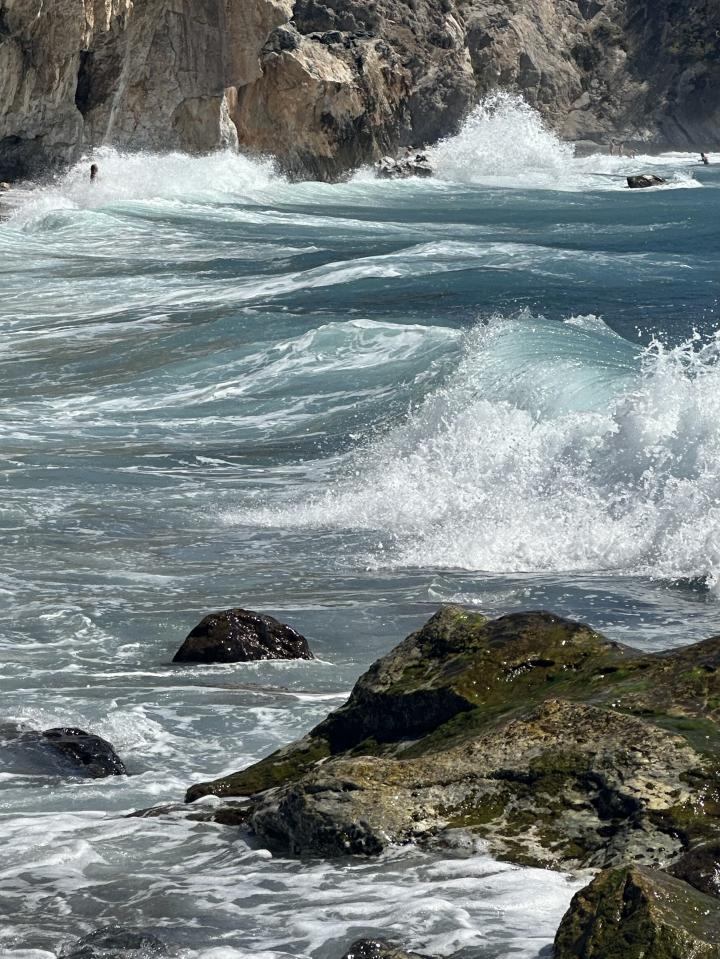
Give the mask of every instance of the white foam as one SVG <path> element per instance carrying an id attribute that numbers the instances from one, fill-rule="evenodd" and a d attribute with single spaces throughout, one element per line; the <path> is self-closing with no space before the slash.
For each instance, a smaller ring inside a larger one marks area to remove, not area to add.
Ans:
<path id="1" fill-rule="evenodd" d="M 669 181 L 663 188 L 693 188 L 702 186 L 691 174 L 698 158 L 693 154 L 671 153 L 662 156 L 612 157 L 598 153 L 582 158 L 576 157 L 574 147 L 561 139 L 546 126 L 539 113 L 527 104 L 522 97 L 506 92 L 498 92 L 482 100 L 472 112 L 457 135 L 444 139 L 429 151 L 438 178 L 455 183 L 484 185 L 516 189 L 549 189 L 565 191 L 627 190 L 626 176 L 640 172 L 653 171 L 662 173 Z"/>
<path id="2" fill-rule="evenodd" d="M 463 359 L 449 384 L 435 391 L 406 423 L 356 455 L 347 477 L 321 497 L 285 508 L 235 514 L 235 519 L 272 525 L 332 527 L 378 530 L 380 544 L 368 561 L 375 566 L 449 567 L 500 572 L 587 570 L 669 577 L 704 577 L 716 585 L 720 574 L 720 385 L 720 341 L 716 338 L 700 349 L 697 340 L 669 350 L 657 342 L 642 353 L 595 318 L 561 324 L 525 317 L 509 321 L 500 319 L 468 336 Z"/>
<path id="3" fill-rule="evenodd" d="M 125 153 L 103 146 L 49 183 L 16 189 L 12 193 L 11 219 L 14 225 L 31 224 L 36 221 L 46 222 L 47 216 L 68 211 L 92 210 L 130 202 L 165 201 L 208 201 L 247 197 L 283 181 L 277 174 L 270 159 L 250 158 L 228 150 L 199 157 L 178 153 L 157 154 L 145 153 Z M 90 183 L 89 170 L 91 161 L 99 166 L 97 181 Z"/>

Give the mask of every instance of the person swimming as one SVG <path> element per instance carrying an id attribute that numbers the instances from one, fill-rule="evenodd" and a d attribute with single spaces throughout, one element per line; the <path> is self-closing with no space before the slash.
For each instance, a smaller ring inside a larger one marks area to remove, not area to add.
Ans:
<path id="1" fill-rule="evenodd" d="M 98 175 L 99 169 L 97 164 L 93 163 L 90 168 L 90 181 L 92 182 L 96 181 Z"/>

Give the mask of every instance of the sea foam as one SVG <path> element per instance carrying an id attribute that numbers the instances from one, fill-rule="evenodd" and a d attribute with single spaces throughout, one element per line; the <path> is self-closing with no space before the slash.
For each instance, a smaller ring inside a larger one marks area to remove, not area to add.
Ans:
<path id="1" fill-rule="evenodd" d="M 690 341 L 672 349 L 656 341 L 643 350 L 613 333 L 601 320 L 591 317 L 556 323 L 525 315 L 511 320 L 499 318 L 469 333 L 456 373 L 399 426 L 355 454 L 346 474 L 324 495 L 283 507 L 238 514 L 236 518 L 265 525 L 334 527 L 378 531 L 382 546 L 363 560 L 377 567 L 443 567 L 499 572 L 597 570 L 671 578 L 703 578 L 716 587 L 720 570 L 720 383 L 720 340 Z"/>

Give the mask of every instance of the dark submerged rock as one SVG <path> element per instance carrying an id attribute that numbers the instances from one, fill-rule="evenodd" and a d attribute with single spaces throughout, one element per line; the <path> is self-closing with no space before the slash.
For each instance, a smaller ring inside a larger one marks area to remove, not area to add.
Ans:
<path id="1" fill-rule="evenodd" d="M 127 771 L 122 761 L 109 742 L 100 737 L 76 728 L 62 727 L 45 730 L 41 735 L 48 745 L 76 766 L 82 768 L 91 778 L 100 778 L 113 775 L 126 775 Z"/>
<path id="2" fill-rule="evenodd" d="M 691 959 L 720 959 L 720 908 L 717 902 L 684 882 L 658 871 L 636 866 L 626 866 L 622 868 L 605 870 L 588 886 L 575 895 L 555 937 L 555 959 Z"/>
<path id="3" fill-rule="evenodd" d="M 720 898 L 720 839 L 697 845 L 686 853 L 668 870 L 671 875 L 683 880 L 706 894 Z"/>
<path id="4" fill-rule="evenodd" d="M 718 753 L 720 738 L 720 636 L 670 653 L 646 655 L 608 640 L 587 626 L 543 612 L 519 613 L 492 620 L 456 607 L 446 607 L 359 678 L 348 702 L 301 739 L 238 773 L 190 788 L 188 802 L 207 794 L 250 797 L 248 822 L 266 845 L 293 852 L 328 855 L 377 854 L 393 842 L 442 842 L 450 829 L 488 840 L 495 853 L 513 861 L 564 868 L 613 866 L 629 859 L 648 865 L 667 863 L 695 844 L 720 836 L 720 787 Z"/>
<path id="5" fill-rule="evenodd" d="M 430 958 L 419 953 L 405 951 L 385 940 L 364 938 L 355 941 L 341 959 L 428 959 Z"/>
<path id="6" fill-rule="evenodd" d="M 642 175 L 627 176 L 627 184 L 630 189 L 638 189 L 652 187 L 666 184 L 668 180 L 653 174 L 642 174 Z"/>
<path id="7" fill-rule="evenodd" d="M 313 655 L 305 638 L 289 626 L 269 616 L 239 608 L 235 608 L 208 615 L 192 630 L 174 657 L 172 662 L 185 663 L 224 663 L 279 659 L 312 659 Z"/>
<path id="8" fill-rule="evenodd" d="M 127 770 L 111 744 L 102 738 L 79 729 L 68 727 L 53 728 L 42 732 L 28 729 L 18 724 L 6 723 L 0 725 L 0 764 L 3 769 L 21 775 L 80 775 L 95 778 L 127 774 Z"/>
<path id="9" fill-rule="evenodd" d="M 152 959 L 152 957 L 163 957 L 168 955 L 168 951 L 164 943 L 155 936 L 141 930 L 112 926 L 107 926 L 80 939 L 72 945 L 64 947 L 60 954 L 60 959 Z"/>

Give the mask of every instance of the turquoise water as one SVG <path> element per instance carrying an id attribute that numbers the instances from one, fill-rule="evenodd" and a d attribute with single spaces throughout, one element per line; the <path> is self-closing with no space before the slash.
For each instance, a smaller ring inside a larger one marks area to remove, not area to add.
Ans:
<path id="1" fill-rule="evenodd" d="M 230 828 L 182 821 L 122 819 L 131 809 L 181 799 L 187 784 L 237 768 L 304 731 L 342 701 L 360 672 L 448 600 L 496 613 L 542 607 L 589 621 L 611 636 L 656 650 L 717 634 L 720 563 L 720 371 L 717 361 L 720 174 L 689 155 L 576 159 L 521 105 L 507 100 L 436 151 L 437 179 L 384 184 L 363 171 L 345 185 L 287 184 L 265 163 L 225 154 L 205 158 L 99 155 L 100 183 L 90 187 L 85 164 L 49 184 L 14 190 L 0 232 L 2 542 L 1 720 L 84 726 L 112 740 L 133 774 L 129 779 L 84 783 L 23 775 L 0 767 L 0 812 L 5 842 L 0 850 L 0 955 L 42 959 L 79 934 L 113 920 L 150 928 L 189 957 L 337 957 L 353 937 L 366 932 L 391 933 L 415 949 L 447 955 L 462 948 L 478 958 L 535 957 L 549 942 L 579 878 L 495 864 L 487 855 L 442 859 L 401 849 L 379 862 L 295 863 L 252 848 Z M 314 662 L 173 668 L 171 655 L 203 614 L 232 604 L 275 613 L 305 633 L 319 658 Z M 623 176 L 639 170 L 660 172 L 670 183 L 653 191 L 627 191 Z"/>

